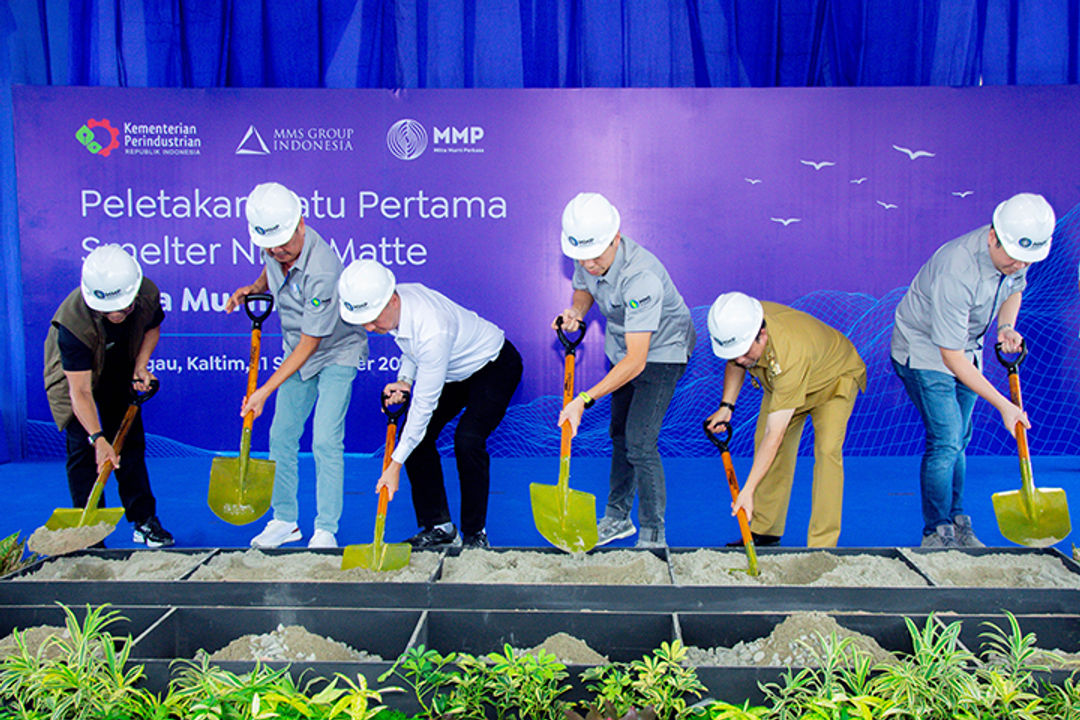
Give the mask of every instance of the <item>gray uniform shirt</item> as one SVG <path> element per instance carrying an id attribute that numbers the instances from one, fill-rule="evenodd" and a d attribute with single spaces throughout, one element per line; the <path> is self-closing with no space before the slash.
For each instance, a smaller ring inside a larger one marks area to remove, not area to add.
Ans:
<path id="1" fill-rule="evenodd" d="M 282 350 L 288 356 L 300 341 L 301 333 L 321 339 L 319 347 L 299 369 L 301 379 L 307 380 L 331 364 L 357 367 L 361 359 L 366 360 L 368 353 L 366 333 L 357 333 L 341 320 L 338 310 L 337 283 L 343 266 L 336 254 L 317 232 L 307 225 L 303 249 L 286 276 L 279 263 L 263 250 L 269 288 L 274 297 L 282 331 Z"/>
<path id="2" fill-rule="evenodd" d="M 912 369 L 933 370 L 950 374 L 941 357 L 940 349 L 962 350 L 978 369 L 982 366 L 983 336 L 1005 300 L 1013 294 L 1022 292 L 1026 285 L 1026 268 L 1007 276 L 998 271 L 991 260 L 988 246 L 989 224 L 942 245 L 919 271 L 896 309 L 890 356 L 900 364 L 908 363 Z"/>
<path id="3" fill-rule="evenodd" d="M 603 276 L 592 276 L 577 262 L 572 282 L 573 289 L 589 291 L 601 313 L 606 317 L 605 354 L 611 363 L 616 363 L 626 355 L 625 333 L 630 332 L 652 332 L 646 362 L 669 363 L 686 363 L 695 345 L 696 335 L 688 308 L 661 262 L 650 252 L 623 235 L 612 264 Z"/>

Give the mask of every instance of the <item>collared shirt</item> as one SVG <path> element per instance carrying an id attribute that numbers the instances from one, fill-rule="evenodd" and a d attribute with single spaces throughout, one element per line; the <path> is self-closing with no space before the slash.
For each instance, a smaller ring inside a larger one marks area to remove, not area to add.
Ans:
<path id="1" fill-rule="evenodd" d="M 342 270 L 342 263 L 336 254 L 314 229 L 307 225 L 303 247 L 297 259 L 288 272 L 284 273 L 280 263 L 263 250 L 269 289 L 274 297 L 282 331 L 282 348 L 285 355 L 290 354 L 300 341 L 301 333 L 321 339 L 319 347 L 300 368 L 300 378 L 307 380 L 331 364 L 357 367 L 361 358 L 367 359 L 367 334 L 357 333 L 342 321 L 338 311 L 337 282 Z"/>
<path id="2" fill-rule="evenodd" d="M 952 374 L 945 365 L 939 349 L 962 350 L 978 369 L 982 366 L 983 337 L 1007 297 L 1025 290 L 1027 267 L 1006 277 L 995 267 L 990 256 L 988 241 L 990 225 L 986 225 L 959 237 L 940 247 L 917 274 L 896 310 L 891 343 L 891 355 L 893 359 L 914 369 L 931 370 Z"/>
<path id="3" fill-rule="evenodd" d="M 397 379 L 412 383 L 410 409 L 398 443 L 392 455 L 395 461 L 402 463 L 422 440 L 445 383 L 464 380 L 498 357 L 504 343 L 504 332 L 496 325 L 448 299 L 440 293 L 417 283 L 401 283 L 395 288 L 401 302 L 398 325 L 390 334 L 403 353 Z"/>
<path id="4" fill-rule="evenodd" d="M 625 334 L 629 332 L 652 332 L 646 361 L 664 363 L 686 363 L 695 345 L 696 335 L 688 308 L 664 267 L 654 255 L 627 237 L 622 236 L 614 260 L 605 275 L 592 276 L 577 262 L 572 282 L 573 289 L 589 291 L 601 313 L 606 317 L 605 354 L 611 363 L 616 363 L 626 355 Z"/>
<path id="5" fill-rule="evenodd" d="M 839 331 L 811 315 L 778 303 L 762 301 L 767 337 L 766 345 L 756 365 L 747 371 L 769 392 L 763 399 L 762 412 L 766 414 L 781 410 L 807 410 L 851 386 L 837 381 L 852 377 L 860 389 L 866 389 L 866 367 L 851 341 Z"/>

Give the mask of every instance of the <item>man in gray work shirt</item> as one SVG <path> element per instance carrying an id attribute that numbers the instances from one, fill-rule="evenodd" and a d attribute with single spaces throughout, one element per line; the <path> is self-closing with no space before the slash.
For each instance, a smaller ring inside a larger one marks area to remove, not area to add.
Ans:
<path id="1" fill-rule="evenodd" d="M 620 215 L 614 206 L 599 193 L 580 193 L 563 209 L 561 242 L 564 254 L 576 261 L 571 306 L 558 314 L 565 329 L 573 333 L 594 303 L 606 318 L 605 354 L 613 366 L 602 379 L 565 406 L 557 419 L 557 427 L 568 421 L 575 435 L 584 411 L 603 395 L 612 394 L 610 432 L 613 444 L 609 494 L 604 516 L 598 523 L 598 546 L 632 535 L 636 530 L 629 516 L 636 491 L 639 502 L 638 517 L 641 528 L 636 547 L 661 547 L 666 545 L 665 523 L 666 493 L 664 471 L 658 448 L 658 437 L 662 421 L 695 344 L 695 332 L 689 310 L 662 264 L 654 255 L 620 233 Z"/>
<path id="2" fill-rule="evenodd" d="M 294 192 L 277 183 L 258 184 L 247 199 L 246 214 L 251 240 L 263 250 L 265 266 L 255 283 L 237 289 L 226 303 L 226 313 L 236 308 L 249 293 L 271 292 L 281 321 L 284 360 L 271 376 L 244 401 L 241 417 L 251 411 L 258 418 L 270 393 L 279 390 L 270 432 L 269 456 L 275 463 L 275 478 L 272 498 L 273 518 L 251 542 L 252 547 L 269 548 L 300 540 L 297 499 L 299 442 L 306 420 L 314 407 L 312 449 L 317 475 L 317 514 L 308 547 L 337 547 L 336 534 L 343 504 L 344 444 L 344 422 L 359 361 L 367 359 L 367 337 L 351 332 L 338 316 L 337 283 L 343 267 L 337 255 L 315 230 L 305 225 L 300 201 Z"/>
<path id="3" fill-rule="evenodd" d="M 999 204 L 994 212 L 991 225 L 981 227 L 943 245 L 919 271 L 896 310 L 891 346 L 891 362 L 922 418 L 927 433 L 920 471 L 924 547 L 982 547 L 971 526 L 970 516 L 963 512 L 963 489 L 966 469 L 965 450 L 972 433 L 972 412 L 977 395 L 983 397 L 997 409 L 1007 430 L 1014 435 L 1017 422 L 1030 427 L 1026 413 L 999 392 L 981 373 L 984 338 L 996 313 L 998 342 L 1006 353 L 1019 352 L 1023 339 L 1015 327 L 1028 266 L 1048 257 L 1055 220 L 1053 210 L 1041 195 L 1021 193 Z"/>

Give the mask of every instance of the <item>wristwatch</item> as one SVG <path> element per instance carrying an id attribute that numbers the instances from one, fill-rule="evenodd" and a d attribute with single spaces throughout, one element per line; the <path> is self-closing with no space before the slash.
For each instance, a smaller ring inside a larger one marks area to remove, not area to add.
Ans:
<path id="1" fill-rule="evenodd" d="M 584 404 L 584 408 L 587 409 L 591 408 L 595 403 L 595 399 L 583 391 L 579 393 L 578 397 L 582 399 Z"/>
<path id="2" fill-rule="evenodd" d="M 105 436 L 104 432 L 98 431 L 99 432 L 92 433 L 89 437 L 88 441 L 91 446 L 95 444 L 97 439 Z"/>

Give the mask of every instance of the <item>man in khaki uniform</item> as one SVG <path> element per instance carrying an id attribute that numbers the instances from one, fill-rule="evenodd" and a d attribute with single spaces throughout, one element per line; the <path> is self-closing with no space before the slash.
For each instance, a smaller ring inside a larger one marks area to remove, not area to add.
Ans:
<path id="1" fill-rule="evenodd" d="M 811 515 L 806 544 L 811 547 L 832 547 L 837 544 L 841 527 L 843 480 L 843 447 L 847 425 L 858 391 L 866 389 L 866 368 L 850 340 L 840 332 L 808 314 L 777 303 L 759 301 L 739 292 L 721 294 L 710 308 L 708 323 L 714 354 L 727 361 L 721 407 L 708 418 L 710 431 L 717 432 L 730 420 L 747 371 L 764 390 L 755 438 L 755 452 L 749 475 L 732 509 L 733 515 L 742 507 L 750 518 L 755 543 L 766 545 L 778 544 L 783 533 L 802 428 L 808 414 L 814 425 L 815 458 Z"/>

